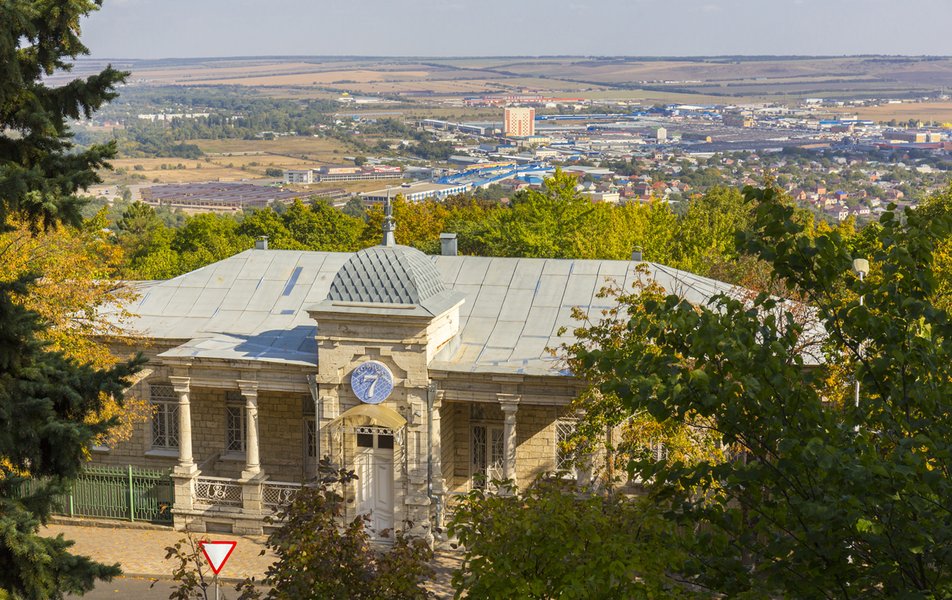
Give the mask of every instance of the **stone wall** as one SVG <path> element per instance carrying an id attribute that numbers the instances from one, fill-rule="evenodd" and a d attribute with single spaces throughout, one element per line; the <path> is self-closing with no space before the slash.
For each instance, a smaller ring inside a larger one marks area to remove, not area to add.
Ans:
<path id="1" fill-rule="evenodd" d="M 313 415 L 313 403 L 310 397 L 298 394 L 265 392 L 259 394 L 259 428 L 260 450 L 262 468 L 271 481 L 300 482 L 305 478 L 305 414 Z"/>
<path id="2" fill-rule="evenodd" d="M 297 482 L 304 478 L 304 461 L 305 409 L 313 413 L 310 397 L 299 394 L 263 391 L 258 396 L 260 462 L 265 473 L 271 480 Z M 226 453 L 226 390 L 201 388 L 192 388 L 190 395 L 193 455 L 204 476 L 239 478 L 245 466 L 245 452 Z M 138 424 L 132 437 L 106 452 L 93 452 L 93 462 L 97 464 L 123 465 L 132 464 L 148 468 L 169 469 L 177 465 L 177 450 L 173 449 L 160 456 L 151 451 L 151 421 Z M 165 378 L 152 378 L 135 386 L 132 393 L 148 399 L 149 383 L 165 383 Z M 235 405 L 244 407 L 244 399 Z"/>
<path id="3" fill-rule="evenodd" d="M 447 491 L 451 493 L 464 493 L 470 489 L 471 469 L 471 432 L 470 405 L 466 403 L 449 403 L 453 408 L 453 435 L 452 446 L 453 450 L 451 467 L 452 477 L 447 480 Z M 444 447 L 451 447 L 444 438 Z M 444 471 L 448 466 L 444 464 Z"/>
<path id="4" fill-rule="evenodd" d="M 194 460 L 204 475 L 210 476 L 238 478 L 244 464 L 244 453 L 238 453 L 230 460 L 222 460 L 225 450 L 225 430 L 226 424 L 225 411 L 226 403 L 224 390 L 200 389 L 192 388 L 190 394 L 190 409 L 192 425 L 192 443 Z"/>
<path id="5" fill-rule="evenodd" d="M 517 481 L 520 487 L 524 487 L 541 475 L 555 470 L 556 450 L 556 429 L 555 424 L 557 409 L 553 406 L 539 406 L 520 404 L 516 417 L 516 428 L 517 440 L 516 463 Z"/>
<path id="6" fill-rule="evenodd" d="M 440 412 L 441 446 L 441 461 L 442 473 L 440 474 L 444 480 L 444 486 L 447 491 L 451 491 L 453 487 L 454 471 L 454 465 L 456 450 L 456 437 L 455 424 L 457 420 L 457 403 L 443 402 Z"/>

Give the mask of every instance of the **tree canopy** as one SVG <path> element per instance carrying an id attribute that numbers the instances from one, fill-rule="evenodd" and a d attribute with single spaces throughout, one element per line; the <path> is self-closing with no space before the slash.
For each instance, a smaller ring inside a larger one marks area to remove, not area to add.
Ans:
<path id="1" fill-rule="evenodd" d="M 82 468 L 89 445 L 116 423 L 104 413 L 106 398 L 120 398 L 138 362 L 122 363 L 103 369 L 71 358 L 41 339 L 50 326 L 37 312 L 28 308 L 31 286 L 39 272 L 0 272 L 0 527 L 4 538 L 0 550 L 0 595 L 6 598 L 61 598 L 65 594 L 89 591 L 96 579 L 116 575 L 120 570 L 69 554 L 70 542 L 61 537 L 45 538 L 37 535 L 39 526 L 49 517 L 53 495 L 62 493 Z M 116 95 L 114 88 L 126 75 L 109 67 L 97 74 L 56 87 L 43 83 L 43 77 L 69 70 L 71 59 L 88 52 L 79 39 L 80 18 L 101 6 L 97 0 L 62 0 L 53 2 L 6 2 L 0 5 L 0 232 L 11 233 L 21 224 L 34 234 L 64 226 L 79 226 L 82 203 L 75 192 L 99 180 L 96 173 L 115 152 L 114 145 L 93 146 L 82 152 L 73 148 L 67 120 L 87 116 Z M 26 490 L 22 483 L 31 478 L 37 483 Z"/>
<path id="2" fill-rule="evenodd" d="M 689 556 L 678 572 L 696 586 L 733 597 L 867 598 L 872 597 L 941 598 L 952 593 L 950 506 L 952 483 L 948 468 L 952 444 L 952 324 L 947 313 L 934 303 L 940 281 L 935 267 L 936 251 L 952 232 L 952 217 L 924 212 L 886 213 L 872 234 L 871 274 L 862 281 L 851 272 L 856 240 L 836 229 L 810 230 L 774 189 L 745 191 L 753 210 L 750 229 L 739 236 L 740 248 L 769 264 L 774 275 L 791 291 L 808 300 L 814 320 L 802 321 L 795 306 L 764 293 L 755 298 L 719 296 L 708 306 L 696 306 L 676 296 L 638 295 L 631 297 L 618 343 L 574 349 L 576 365 L 597 373 L 597 391 L 616 399 L 621 416 L 647 414 L 660 423 L 703 424 L 728 451 L 729 460 L 687 460 L 673 456 L 632 455 L 625 465 L 680 533 L 671 539 Z M 851 378 L 859 380 L 858 404 Z M 823 343 L 813 345 L 819 327 Z M 836 371 L 849 372 L 846 382 Z"/>

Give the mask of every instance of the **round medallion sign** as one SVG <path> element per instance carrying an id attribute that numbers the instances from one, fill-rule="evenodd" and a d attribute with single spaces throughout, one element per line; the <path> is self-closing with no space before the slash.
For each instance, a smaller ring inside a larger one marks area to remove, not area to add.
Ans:
<path id="1" fill-rule="evenodd" d="M 393 389 L 393 375 L 386 365 L 377 361 L 367 361 L 355 368 L 351 377 L 351 386 L 356 396 L 363 402 L 369 404 L 379 404 L 388 398 Z"/>

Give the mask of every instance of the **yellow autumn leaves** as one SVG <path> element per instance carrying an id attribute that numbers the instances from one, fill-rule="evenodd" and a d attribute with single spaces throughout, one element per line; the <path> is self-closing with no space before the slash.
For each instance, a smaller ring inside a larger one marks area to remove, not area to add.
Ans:
<path id="1" fill-rule="evenodd" d="M 33 234 L 25 223 L 12 221 L 10 230 L 0 234 L 0 279 L 13 280 L 28 274 L 37 278 L 22 303 L 38 314 L 47 324 L 42 337 L 53 349 L 79 361 L 103 368 L 117 363 L 124 349 L 116 343 L 121 321 L 129 316 L 123 307 L 136 296 L 133 288 L 114 278 L 124 262 L 123 250 L 111 238 L 104 210 L 86 221 L 82 228 L 60 227 Z M 135 425 L 148 417 L 151 409 L 147 403 L 127 396 L 121 405 L 113 398 L 106 399 L 102 413 L 94 416 L 97 420 L 116 417 L 117 423 L 104 438 L 96 441 L 107 446 L 131 437 Z M 112 312 L 113 319 L 104 318 L 106 307 Z"/>

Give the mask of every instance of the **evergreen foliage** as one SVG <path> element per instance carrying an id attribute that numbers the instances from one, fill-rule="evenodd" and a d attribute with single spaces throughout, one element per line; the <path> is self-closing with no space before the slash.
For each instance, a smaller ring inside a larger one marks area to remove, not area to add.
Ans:
<path id="1" fill-rule="evenodd" d="M 120 570 L 69 554 L 70 543 L 62 538 L 44 538 L 37 535 L 39 526 L 49 517 L 53 494 L 62 493 L 81 469 L 90 443 L 116 422 L 103 414 L 108 398 L 121 398 L 126 380 L 138 366 L 136 361 L 101 370 L 68 358 L 37 340 L 47 325 L 22 304 L 36 273 L 15 277 L 0 273 L 0 540 L 0 598 L 54 599 L 91 589 L 96 579 L 114 576 Z M 21 1 L 0 3 L 0 228 L 10 232 L 14 218 L 35 232 L 62 224 L 79 226 L 82 201 L 75 196 L 77 190 L 99 181 L 95 173 L 115 151 L 112 145 L 94 146 L 82 152 L 73 151 L 66 120 L 87 116 L 115 96 L 114 88 L 126 75 L 108 67 L 99 74 L 58 87 L 47 86 L 41 78 L 69 68 L 69 60 L 87 52 L 78 37 L 80 18 L 101 6 L 98 0 Z M 27 493 L 20 488 L 27 477 L 43 481 Z"/>
<path id="2" fill-rule="evenodd" d="M 75 195 L 76 190 L 99 182 L 96 172 L 114 153 L 115 145 L 95 145 L 83 152 L 73 152 L 67 120 L 88 117 L 103 104 L 117 96 L 114 87 L 124 80 L 126 74 L 108 67 L 98 74 L 57 87 L 44 85 L 42 77 L 70 69 L 69 59 L 89 53 L 79 40 L 79 22 L 81 17 L 99 8 L 102 0 L 37 1 L 17 1 L 0 4 L 0 130 L 5 131 L 0 137 L 0 224 L 5 223 L 10 214 L 18 214 L 35 227 L 50 227 L 60 222 L 79 224 L 79 209 L 82 203 Z"/>
<path id="3" fill-rule="evenodd" d="M 91 589 L 95 579 L 110 578 L 119 573 L 118 568 L 98 564 L 86 558 L 69 555 L 68 549 L 71 544 L 60 536 L 54 539 L 37 536 L 38 527 L 49 517 L 53 496 L 65 492 L 86 461 L 86 452 L 92 441 L 101 436 L 116 422 L 115 418 L 95 418 L 106 410 L 108 399 L 122 397 L 125 379 L 134 372 L 136 364 L 123 364 L 104 370 L 81 364 L 47 348 L 38 338 L 44 328 L 36 314 L 25 309 L 16 301 L 26 293 L 32 279 L 26 277 L 12 282 L 0 282 L 0 476 L 0 529 L 3 541 L 0 547 L 0 588 L 12 598 L 60 598 L 64 592 L 78 593 Z M 21 486 L 28 478 L 42 482 L 21 495 Z"/>

